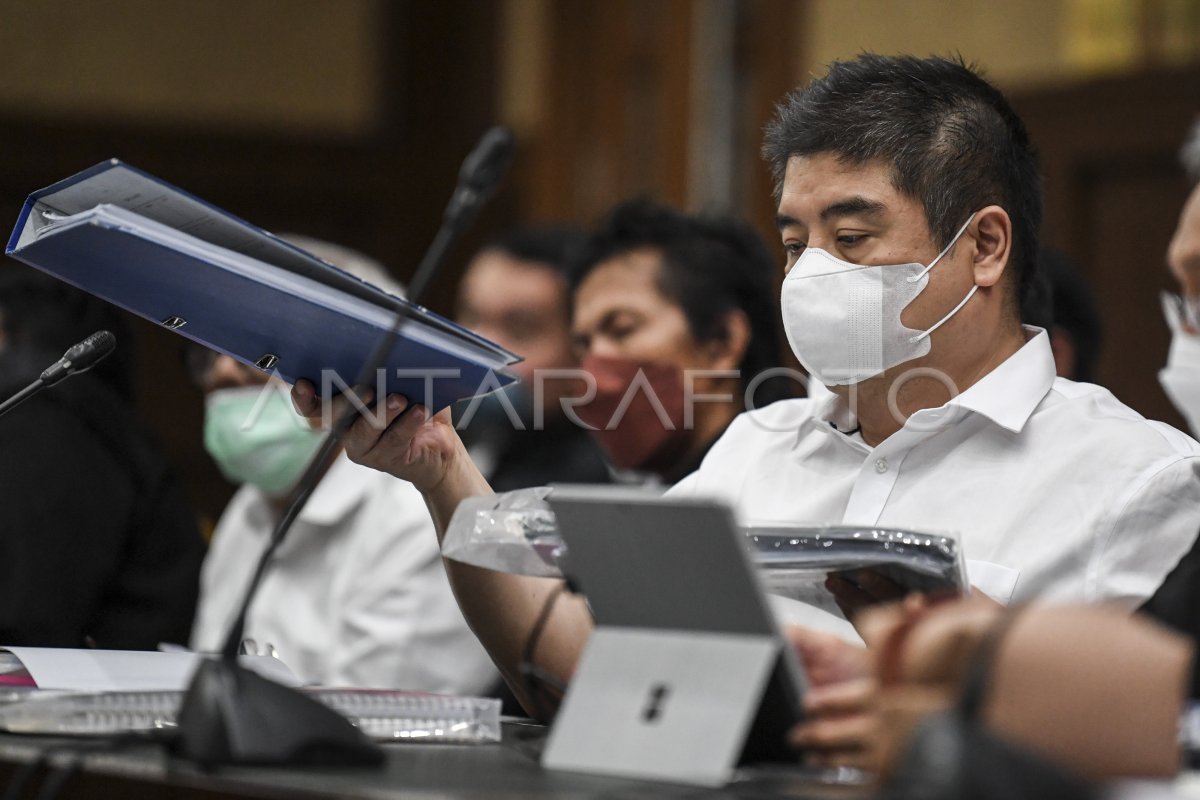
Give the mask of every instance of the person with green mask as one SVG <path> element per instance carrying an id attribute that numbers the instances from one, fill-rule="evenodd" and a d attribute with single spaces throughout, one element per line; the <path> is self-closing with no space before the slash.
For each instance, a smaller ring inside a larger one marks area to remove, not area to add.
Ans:
<path id="1" fill-rule="evenodd" d="M 466 624 L 450 590 L 428 515 L 420 496 L 412 487 L 351 462 L 339 451 L 331 459 L 312 496 L 267 571 L 246 621 L 246 644 L 252 651 L 276 655 L 306 683 L 478 694 L 496 685 L 497 677 L 493 664 Z M 202 572 L 200 600 L 192 638 L 194 650 L 218 651 L 260 555 L 278 519 L 288 494 L 319 447 L 321 439 L 292 408 L 286 383 L 225 356 L 192 344 L 185 355 L 190 376 L 205 393 L 204 446 L 226 478 L 240 486 L 218 522 Z M 288 237 L 292 242 L 359 277 L 398 295 L 401 290 L 380 266 L 354 251 L 299 237 Z"/>

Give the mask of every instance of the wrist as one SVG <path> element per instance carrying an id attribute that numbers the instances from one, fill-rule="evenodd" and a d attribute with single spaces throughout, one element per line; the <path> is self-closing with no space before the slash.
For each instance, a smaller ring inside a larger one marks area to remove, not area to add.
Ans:
<path id="1" fill-rule="evenodd" d="M 433 518 L 440 538 L 459 504 L 464 498 L 492 494 L 493 490 L 474 464 L 459 437 L 455 436 L 452 447 L 447 452 L 443 468 L 435 481 L 427 485 L 415 487 L 420 491 Z"/>

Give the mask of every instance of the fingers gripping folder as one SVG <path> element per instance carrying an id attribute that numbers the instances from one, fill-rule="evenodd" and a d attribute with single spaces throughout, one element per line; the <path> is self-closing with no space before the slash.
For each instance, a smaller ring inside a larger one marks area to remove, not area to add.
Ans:
<path id="1" fill-rule="evenodd" d="M 596 625 L 555 721 L 542 759 L 546 767 L 715 786 L 727 782 L 740 762 L 797 759 L 786 745 L 786 731 L 800 719 L 804 679 L 798 661 L 779 633 L 741 535 L 728 508 L 714 503 L 678 501 L 610 487 L 558 487 L 549 499 L 567 546 L 565 572 L 587 597 Z"/>

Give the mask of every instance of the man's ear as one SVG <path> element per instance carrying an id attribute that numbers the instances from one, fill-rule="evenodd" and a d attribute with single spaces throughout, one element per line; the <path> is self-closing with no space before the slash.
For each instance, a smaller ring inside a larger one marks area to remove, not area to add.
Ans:
<path id="1" fill-rule="evenodd" d="M 975 284 L 982 287 L 990 287 L 998 285 L 1003 277 L 1011 256 L 1012 248 L 1012 222 L 1006 211 L 999 206 L 990 205 L 977 212 L 966 233 L 975 241 L 975 251 L 973 265 Z"/>
<path id="2" fill-rule="evenodd" d="M 705 350 L 710 360 L 710 369 L 734 370 L 739 367 L 749 345 L 751 336 L 751 326 L 746 313 L 740 309 L 733 309 L 725 313 L 722 322 L 723 334 L 706 343 Z"/>

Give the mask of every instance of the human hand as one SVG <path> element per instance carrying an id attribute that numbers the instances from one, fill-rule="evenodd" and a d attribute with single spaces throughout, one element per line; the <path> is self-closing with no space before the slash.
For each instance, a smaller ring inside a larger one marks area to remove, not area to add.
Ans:
<path id="1" fill-rule="evenodd" d="M 945 603 L 913 592 L 901 602 L 875 606 L 861 616 L 859 628 L 869 648 L 855 646 L 835 636 L 795 626 L 787 627 L 784 632 L 804 664 L 810 683 L 804 702 L 806 719 L 791 730 L 788 740 L 794 747 L 805 750 L 812 761 L 820 766 L 849 766 L 876 772 L 887 767 L 901 749 L 902 739 L 921 714 L 947 703 L 965 662 L 958 648 L 971 652 L 1001 608 L 983 594 L 973 600 Z M 881 676 L 902 683 L 882 688 Z"/>
<path id="2" fill-rule="evenodd" d="M 863 766 L 869 759 L 877 722 L 874 710 L 875 682 L 871 675 L 871 659 L 866 649 L 848 642 L 835 635 L 794 625 L 785 627 L 784 633 L 803 664 L 808 678 L 808 687 L 804 699 L 805 720 L 794 727 L 788 736 L 791 746 L 807 751 L 811 760 L 822 766 Z"/>
<path id="3" fill-rule="evenodd" d="M 858 628 L 872 656 L 872 671 L 886 686 L 895 683 L 918 684 L 930 686 L 957 686 L 973 653 L 1005 607 L 976 590 L 968 598 L 953 598 L 911 594 L 901 603 L 882 606 L 865 611 L 858 621 Z"/>
<path id="4" fill-rule="evenodd" d="M 789 743 L 794 747 L 805 751 L 810 761 L 820 766 L 846 766 L 872 770 L 879 759 L 876 754 L 880 733 L 879 697 L 877 681 L 870 677 L 863 677 L 823 686 L 810 685 L 804 700 L 806 719 L 792 728 L 789 734 Z"/>
<path id="5" fill-rule="evenodd" d="M 896 602 L 903 599 L 908 592 L 904 587 L 873 569 L 859 569 L 830 573 L 824 584 L 847 619 L 853 623 L 857 615 L 867 607 Z"/>
<path id="6" fill-rule="evenodd" d="M 356 401 L 342 394 L 324 403 L 311 382 L 300 378 L 292 388 L 291 397 L 296 410 L 315 428 L 326 427 L 341 416 L 352 401 L 361 412 L 342 436 L 342 443 L 349 458 L 357 463 L 382 471 L 411 482 L 420 490 L 427 493 L 437 487 L 460 458 L 465 458 L 465 451 L 455 430 L 448 408 L 430 418 L 428 408 L 412 405 L 401 395 L 388 395 L 384 402 L 372 408 L 373 392 L 369 390 Z"/>
<path id="7" fill-rule="evenodd" d="M 782 632 L 793 648 L 804 667 L 810 686 L 817 687 L 833 685 L 871 676 L 871 658 L 864 647 L 850 643 L 836 635 L 796 625 L 787 625 Z"/>

